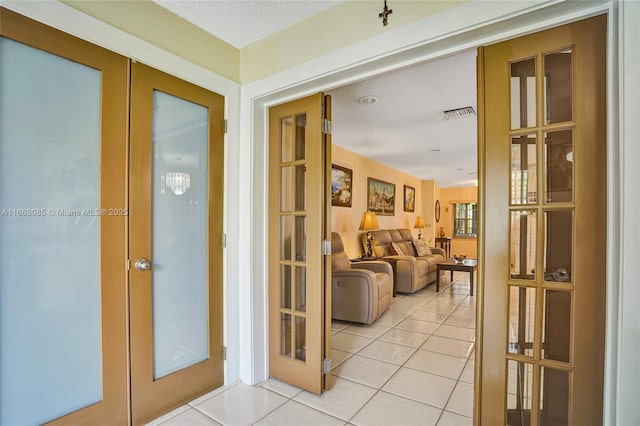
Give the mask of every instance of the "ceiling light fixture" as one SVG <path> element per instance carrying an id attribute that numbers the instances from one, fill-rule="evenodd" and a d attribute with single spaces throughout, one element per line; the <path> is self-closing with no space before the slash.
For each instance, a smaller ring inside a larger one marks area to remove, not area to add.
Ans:
<path id="1" fill-rule="evenodd" d="M 371 95 L 365 95 L 367 96 L 362 96 L 362 97 L 358 99 L 358 103 L 368 105 L 376 103 L 379 101 L 379 98 L 375 96 Z"/>
<path id="2" fill-rule="evenodd" d="M 448 119 L 452 119 L 459 118 L 476 115 L 474 108 L 471 106 L 467 106 L 469 107 L 466 107 L 444 111 L 445 118 Z"/>

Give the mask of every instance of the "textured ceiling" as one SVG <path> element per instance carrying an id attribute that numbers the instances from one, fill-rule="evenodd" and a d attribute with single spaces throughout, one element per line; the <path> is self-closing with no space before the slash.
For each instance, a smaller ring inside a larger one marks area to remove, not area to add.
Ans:
<path id="1" fill-rule="evenodd" d="M 186 0 L 152 0 L 157 4 L 239 49 L 247 46 L 308 18 L 328 8 L 340 3 L 342 1 L 314 0 Z"/>
<path id="2" fill-rule="evenodd" d="M 472 105 L 476 112 L 476 54 L 475 50 L 401 70 L 330 91 L 333 111 L 332 140 L 334 144 L 424 180 L 436 180 L 439 187 L 472 186 L 477 178 L 477 115 L 449 120 L 445 119 L 443 111 Z M 380 99 L 377 103 L 366 105 L 358 103 L 358 98 L 372 94 Z"/>

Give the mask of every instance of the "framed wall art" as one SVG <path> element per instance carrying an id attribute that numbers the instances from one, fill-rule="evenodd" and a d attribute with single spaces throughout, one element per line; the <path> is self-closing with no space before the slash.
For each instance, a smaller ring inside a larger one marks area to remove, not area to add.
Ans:
<path id="1" fill-rule="evenodd" d="M 407 185 L 404 185 L 404 211 L 407 212 L 414 212 L 415 210 L 415 188 Z"/>
<path id="2" fill-rule="evenodd" d="M 391 216 L 395 215 L 395 184 L 372 178 L 368 178 L 367 202 L 368 210 L 377 214 L 378 215 L 382 215 Z"/>
<path id="3" fill-rule="evenodd" d="M 331 194 L 332 206 L 351 207 L 352 205 L 352 193 L 353 171 L 350 169 L 332 164 L 331 173 Z"/>

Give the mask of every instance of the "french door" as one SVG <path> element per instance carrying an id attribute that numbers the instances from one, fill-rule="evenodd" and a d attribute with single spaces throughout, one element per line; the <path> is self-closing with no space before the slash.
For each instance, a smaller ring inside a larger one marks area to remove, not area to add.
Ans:
<path id="1" fill-rule="evenodd" d="M 321 93 L 273 107 L 269 111 L 269 369 L 271 376 L 318 394 L 330 387 L 327 365 L 330 355 L 330 288 L 330 263 L 321 248 L 323 241 L 329 241 L 327 195 L 329 174 L 327 170 L 330 160 L 330 141 L 323 129 L 323 122 L 329 109 L 330 99 Z"/>
<path id="2" fill-rule="evenodd" d="M 77 39 L 0 8 L 0 211 L 0 424 L 12 426 L 50 422 L 58 424 L 128 424 L 128 373 L 126 255 L 127 166 L 128 112 L 128 62 L 126 58 Z"/>
<path id="3" fill-rule="evenodd" d="M 0 8 L 0 103 L 0 425 L 43 424 L 140 424 L 223 384 L 222 312 L 223 122 L 223 97 L 208 91 Z"/>
<path id="4" fill-rule="evenodd" d="M 603 15 L 479 49 L 479 79 L 481 199 L 484 207 L 480 243 L 484 263 L 481 296 L 479 381 L 476 385 L 476 423 L 484 425 L 577 425 L 602 424 L 603 398 L 606 275 L 604 250 L 606 239 L 606 150 L 605 68 L 607 16 Z"/>
<path id="5" fill-rule="evenodd" d="M 130 267 L 132 415 L 134 425 L 151 420 L 169 408 L 176 407 L 223 384 L 222 300 L 223 174 L 224 161 L 223 130 L 223 97 L 139 63 L 132 65 L 131 114 L 131 157 L 129 235 Z"/>

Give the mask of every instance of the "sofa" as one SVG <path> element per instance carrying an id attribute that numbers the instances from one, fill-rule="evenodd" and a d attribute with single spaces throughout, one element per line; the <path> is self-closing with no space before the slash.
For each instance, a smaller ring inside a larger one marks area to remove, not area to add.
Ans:
<path id="1" fill-rule="evenodd" d="M 339 234 L 332 233 L 331 249 L 332 273 L 332 318 L 340 320 L 371 324 L 391 305 L 394 273 L 391 266 L 388 262 L 380 261 L 365 261 L 352 263 L 344 249 L 343 243 Z"/>
<path id="2" fill-rule="evenodd" d="M 413 241 L 414 237 L 409 229 L 389 229 L 383 230 L 371 231 L 373 236 L 372 245 L 375 257 L 392 263 L 394 270 L 395 291 L 403 293 L 413 293 L 436 281 L 437 271 L 437 264 L 445 260 L 445 250 L 438 248 L 430 247 L 431 254 L 418 257 Z M 367 235 L 365 232 L 362 236 L 363 250 L 367 252 Z M 402 254 L 396 254 L 391 251 L 395 249 L 401 250 Z M 392 248 L 391 242 L 395 243 Z"/>

